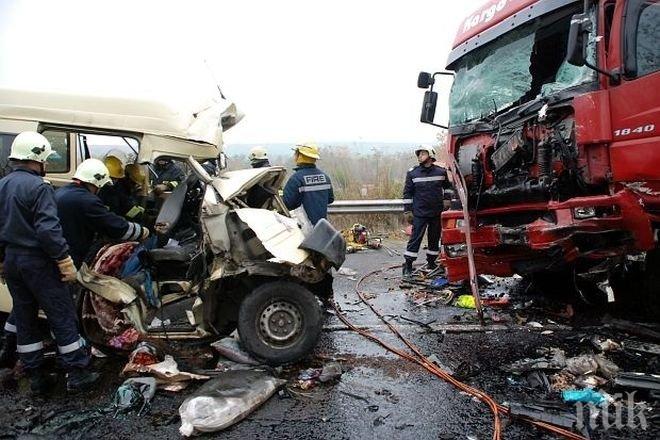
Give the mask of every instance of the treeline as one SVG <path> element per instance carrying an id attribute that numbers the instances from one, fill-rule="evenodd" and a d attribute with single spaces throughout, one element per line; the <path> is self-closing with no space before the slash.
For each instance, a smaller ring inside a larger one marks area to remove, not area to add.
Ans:
<path id="1" fill-rule="evenodd" d="M 321 158 L 317 165 L 330 176 L 332 181 L 336 199 L 393 199 L 402 197 L 405 175 L 408 169 L 418 163 L 412 151 L 406 152 L 394 152 L 390 153 L 377 149 L 360 152 L 355 151 L 349 147 L 341 146 L 330 146 L 321 148 L 320 152 Z M 246 168 L 250 166 L 246 156 L 230 156 L 229 161 L 229 169 L 235 169 Z M 292 155 L 290 157 L 282 156 L 271 157 L 271 164 L 285 166 L 290 172 L 294 166 Z"/>

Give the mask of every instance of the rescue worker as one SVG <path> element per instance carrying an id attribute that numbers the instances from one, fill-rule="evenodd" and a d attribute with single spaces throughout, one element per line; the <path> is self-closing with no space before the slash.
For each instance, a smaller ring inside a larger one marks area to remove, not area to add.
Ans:
<path id="1" fill-rule="evenodd" d="M 294 173 L 289 179 L 284 187 L 283 198 L 286 207 L 291 210 L 302 206 L 313 227 L 321 218 L 327 218 L 327 206 L 334 201 L 333 189 L 329 176 L 316 167 L 316 161 L 320 158 L 317 145 L 311 144 L 299 144 L 294 149 L 294 159 L 297 166 Z"/>
<path id="2" fill-rule="evenodd" d="M 264 147 L 260 146 L 254 146 L 250 151 L 248 157 L 252 168 L 257 168 L 270 167 L 269 159 L 268 158 L 267 151 Z"/>
<path id="3" fill-rule="evenodd" d="M 128 158 L 125 153 L 120 150 L 111 150 L 104 158 L 103 162 L 108 170 L 110 178 L 112 179 L 112 185 L 106 185 L 100 189 L 98 194 L 103 203 L 107 206 L 110 211 L 125 218 L 130 221 L 141 223 L 145 209 L 138 202 L 134 196 L 134 190 L 136 185 L 133 181 L 127 174 L 127 169 L 130 164 Z"/>
<path id="4" fill-rule="evenodd" d="M 39 308 L 44 311 L 56 342 L 60 362 L 66 370 L 67 389 L 71 391 L 86 389 L 98 380 L 99 375 L 88 370 L 90 358 L 78 330 L 78 324 L 72 297 L 66 283 L 75 281 L 77 272 L 69 251 L 58 216 L 52 187 L 44 181 L 47 159 L 53 151 L 47 139 L 41 134 L 34 132 L 22 132 L 14 139 L 9 157 L 13 168 L 12 172 L 0 181 L 0 247 L 3 275 L 13 300 L 13 320 L 16 326 L 17 352 L 30 380 L 31 391 L 36 394 L 43 394 L 52 386 L 54 377 L 46 372 L 43 366 L 43 344 L 38 315 Z"/>
<path id="5" fill-rule="evenodd" d="M 55 194 L 58 214 L 63 228 L 63 234 L 69 244 L 71 257 L 78 267 L 82 264 L 90 249 L 97 234 L 121 241 L 141 241 L 149 237 L 149 230 L 137 223 L 130 222 L 110 211 L 103 203 L 96 193 L 106 185 L 112 183 L 109 172 L 104 163 L 97 159 L 87 159 L 79 165 L 73 177 L 73 182 L 59 189 Z"/>
<path id="6" fill-rule="evenodd" d="M 172 160 L 172 159 L 164 157 L 160 157 L 155 160 L 154 170 L 157 176 L 153 182 L 154 188 L 154 192 L 157 196 L 167 191 L 171 191 L 186 177 L 181 167 Z"/>
<path id="7" fill-rule="evenodd" d="M 404 278 L 408 278 L 412 275 L 413 263 L 416 259 L 425 232 L 427 232 L 428 247 L 426 253 L 428 270 L 433 270 L 438 267 L 436 261 L 439 254 L 439 245 L 441 229 L 440 216 L 443 209 L 443 190 L 450 187 L 446 169 L 435 164 L 435 149 L 430 146 L 419 146 L 415 151 L 419 164 L 407 172 L 403 195 L 404 201 L 404 214 L 406 221 L 412 225 L 412 234 L 408 242 L 404 255 L 403 274 Z"/>

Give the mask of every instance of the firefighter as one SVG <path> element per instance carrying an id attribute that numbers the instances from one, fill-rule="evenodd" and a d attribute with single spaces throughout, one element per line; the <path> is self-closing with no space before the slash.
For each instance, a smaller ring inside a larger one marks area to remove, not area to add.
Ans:
<path id="1" fill-rule="evenodd" d="M 260 146 L 254 146 L 250 151 L 248 157 L 252 168 L 257 168 L 270 167 L 269 159 L 268 158 L 267 151 L 264 147 Z"/>
<path id="2" fill-rule="evenodd" d="M 59 189 L 55 194 L 58 213 L 62 226 L 64 235 L 71 249 L 70 253 L 77 267 L 83 262 L 91 247 L 97 234 L 121 241 L 141 241 L 149 237 L 149 230 L 137 223 L 128 221 L 112 212 L 105 206 L 97 194 L 101 188 L 108 184 L 112 184 L 110 173 L 102 161 L 96 159 L 87 159 L 79 165 L 73 177 L 73 182 Z"/>
<path id="3" fill-rule="evenodd" d="M 154 172 L 155 171 L 157 177 L 153 180 L 154 192 L 157 196 L 167 191 L 172 191 L 185 177 L 184 171 L 172 159 L 164 157 L 160 157 L 155 160 Z"/>
<path id="4" fill-rule="evenodd" d="M 440 215 L 443 209 L 443 190 L 450 187 L 446 169 L 435 164 L 435 149 L 430 146 L 418 146 L 415 151 L 419 164 L 407 172 L 403 196 L 404 200 L 404 214 L 406 221 L 412 225 L 412 234 L 409 240 L 404 254 L 403 275 L 405 279 L 411 277 L 413 263 L 416 259 L 425 232 L 427 232 L 428 248 L 426 253 L 428 270 L 433 270 L 438 267 L 436 261 L 439 254 L 439 243 L 441 230 Z"/>
<path id="5" fill-rule="evenodd" d="M 52 386 L 54 377 L 46 372 L 43 366 L 43 344 L 38 315 L 39 308 L 44 311 L 56 342 L 60 361 L 66 370 L 67 389 L 71 391 L 86 389 L 98 380 L 99 375 L 88 370 L 90 358 L 78 330 L 78 324 L 72 297 L 66 284 L 76 280 L 76 268 L 70 254 L 57 213 L 53 189 L 44 179 L 47 159 L 53 152 L 47 138 L 35 132 L 22 132 L 14 139 L 9 157 L 14 171 L 0 181 L 0 251 L 3 255 L 4 278 L 13 299 L 13 321 L 16 327 L 17 351 L 21 361 L 29 377 L 31 390 L 36 394 L 43 394 Z"/>
<path id="6" fill-rule="evenodd" d="M 322 171 L 316 167 L 316 161 L 320 158 L 317 145 L 311 144 L 299 144 L 294 149 L 294 159 L 297 166 L 294 173 L 287 182 L 284 188 L 283 197 L 286 207 L 291 210 L 302 206 L 313 227 L 321 218 L 327 218 L 327 206 L 334 201 L 334 195 L 330 178 Z"/>
<path id="7" fill-rule="evenodd" d="M 136 184 L 127 174 L 127 170 L 130 164 L 125 154 L 119 150 L 111 150 L 104 158 L 103 162 L 108 170 L 110 178 L 112 179 L 112 185 L 106 185 L 98 191 L 99 197 L 108 208 L 112 212 L 125 218 L 130 221 L 141 223 L 145 210 L 137 201 L 134 196 Z"/>

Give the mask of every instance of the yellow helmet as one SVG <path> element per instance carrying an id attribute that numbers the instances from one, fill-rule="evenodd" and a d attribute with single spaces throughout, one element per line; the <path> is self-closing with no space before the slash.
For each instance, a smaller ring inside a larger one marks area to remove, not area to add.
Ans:
<path id="1" fill-rule="evenodd" d="M 125 172 L 131 180 L 136 184 L 141 185 L 145 185 L 147 180 L 146 176 L 141 166 L 137 164 L 128 164 L 125 168 Z"/>
<path id="2" fill-rule="evenodd" d="M 318 146 L 312 143 L 305 143 L 303 144 L 299 144 L 293 149 L 298 153 L 306 157 L 316 160 L 320 158 Z"/>
<path id="3" fill-rule="evenodd" d="M 120 150 L 114 149 L 107 153 L 104 159 L 104 163 L 108 169 L 110 177 L 118 179 L 125 177 L 125 168 L 127 164 L 128 160 L 125 153 Z"/>

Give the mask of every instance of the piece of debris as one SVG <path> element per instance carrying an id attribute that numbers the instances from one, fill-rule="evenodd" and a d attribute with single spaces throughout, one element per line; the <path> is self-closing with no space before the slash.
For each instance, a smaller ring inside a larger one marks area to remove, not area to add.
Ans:
<path id="1" fill-rule="evenodd" d="M 154 396 L 156 391 L 156 379 L 152 377 L 140 377 L 136 378 L 130 378 L 123 382 L 116 391 L 109 409 L 113 412 L 115 417 L 120 413 L 127 413 L 136 410 L 138 417 L 147 408 Z"/>
<path id="2" fill-rule="evenodd" d="M 475 300 L 473 296 L 471 295 L 460 295 L 457 299 L 455 305 L 457 307 L 471 309 L 475 309 L 476 307 Z"/>
<path id="3" fill-rule="evenodd" d="M 533 328 L 543 328 L 543 325 L 538 322 L 534 321 L 527 322 L 526 326 Z"/>
<path id="4" fill-rule="evenodd" d="M 449 283 L 449 282 L 446 277 L 442 276 L 441 276 L 432 280 L 430 284 L 430 287 L 435 290 L 441 290 L 445 288 Z"/>
<path id="5" fill-rule="evenodd" d="M 566 360 L 564 351 L 558 348 L 549 348 L 540 350 L 539 353 L 544 357 L 532 359 L 528 358 L 516 361 L 508 366 L 503 368 L 505 371 L 521 373 L 537 370 L 562 370 L 566 365 Z"/>
<path id="6" fill-rule="evenodd" d="M 526 381 L 528 385 L 532 388 L 539 389 L 546 391 L 550 391 L 551 387 L 550 388 L 550 383 L 548 377 L 544 372 L 536 370 L 529 373 L 526 377 Z"/>
<path id="7" fill-rule="evenodd" d="M 174 384 L 169 390 L 176 389 L 177 391 L 186 387 L 179 382 L 187 382 L 191 380 L 208 380 L 210 376 L 189 373 L 180 371 L 176 362 L 172 356 L 166 355 L 163 361 L 158 363 L 147 365 L 141 365 L 129 363 L 123 369 L 122 374 L 127 375 L 149 374 L 155 377 L 159 387 L 165 387 Z"/>
<path id="8" fill-rule="evenodd" d="M 577 423 L 577 418 L 575 415 L 556 405 L 524 404 L 513 402 L 509 404 L 510 415 L 514 417 L 521 416 L 571 429 Z"/>
<path id="9" fill-rule="evenodd" d="M 566 360 L 566 371 L 576 376 L 577 376 L 595 373 L 598 371 L 598 364 L 593 355 L 583 355 L 579 356 L 573 357 Z"/>
<path id="10" fill-rule="evenodd" d="M 587 389 L 575 390 L 564 390 L 562 393 L 562 398 L 564 402 L 571 403 L 579 402 L 586 403 L 591 403 L 596 405 L 600 405 L 607 400 L 603 394 L 592 389 L 586 388 Z"/>
<path id="11" fill-rule="evenodd" d="M 247 353 L 240 344 L 240 341 L 231 337 L 226 337 L 211 344 L 212 349 L 213 348 L 226 358 L 232 361 L 244 364 L 256 366 L 260 364 L 260 363 Z"/>
<path id="12" fill-rule="evenodd" d="M 603 340 L 596 335 L 591 338 L 591 344 L 598 350 L 602 352 L 616 351 L 620 351 L 622 348 L 621 344 L 618 343 L 608 338 L 608 339 Z"/>
<path id="13" fill-rule="evenodd" d="M 612 379 L 621 369 L 613 362 L 607 359 L 601 355 L 594 356 L 594 357 L 598 365 L 598 370 L 601 374 L 603 376 L 608 379 Z"/>
<path id="14" fill-rule="evenodd" d="M 352 277 L 357 275 L 357 271 L 347 267 L 341 267 L 337 272 L 338 275 L 346 276 L 348 277 Z"/>
<path id="15" fill-rule="evenodd" d="M 660 341 L 660 332 L 653 329 L 647 327 L 642 324 L 624 320 L 618 319 L 610 319 L 603 322 L 616 329 L 632 334 L 639 336 L 645 337 L 656 341 Z"/>
<path id="16" fill-rule="evenodd" d="M 179 409 L 182 424 L 179 430 L 182 435 L 187 436 L 203 432 L 215 432 L 226 428 L 243 419 L 271 397 L 287 381 L 273 377 L 264 370 L 256 369 L 224 372 L 217 377 L 205 384 L 183 402 Z"/>
<path id="17" fill-rule="evenodd" d="M 660 356 L 660 345 L 651 343 L 640 342 L 634 341 L 625 341 L 623 347 L 624 345 L 625 350 L 640 353 L 645 353 Z"/>
<path id="18" fill-rule="evenodd" d="M 150 365 L 160 361 L 158 349 L 151 343 L 147 341 L 141 341 L 131 353 L 129 357 L 129 363 L 140 365 Z"/>
<path id="19" fill-rule="evenodd" d="M 337 362 L 330 362 L 324 365 L 319 376 L 319 380 L 323 383 L 329 382 L 338 378 L 343 374 L 342 366 Z"/>
<path id="20" fill-rule="evenodd" d="M 660 375 L 631 372 L 619 372 L 614 379 L 614 384 L 621 387 L 653 391 L 657 392 L 660 391 Z"/>
<path id="21" fill-rule="evenodd" d="M 545 330 L 541 332 L 541 335 L 549 335 L 554 333 L 554 331 L 552 330 Z"/>
<path id="22" fill-rule="evenodd" d="M 574 388 L 575 376 L 565 371 L 561 371 L 550 376 L 550 385 L 552 390 L 557 391 L 562 391 Z"/>
<path id="23" fill-rule="evenodd" d="M 606 384 L 609 381 L 599 376 L 593 375 L 589 375 L 585 376 L 581 376 L 575 379 L 574 384 L 580 387 L 585 388 L 595 388 L 600 387 Z"/>
<path id="24" fill-rule="evenodd" d="M 108 341 L 108 345 L 114 348 L 122 350 L 129 350 L 134 347 L 138 340 L 140 335 L 138 331 L 134 328 L 130 327 L 118 335 L 113 337 Z"/>

